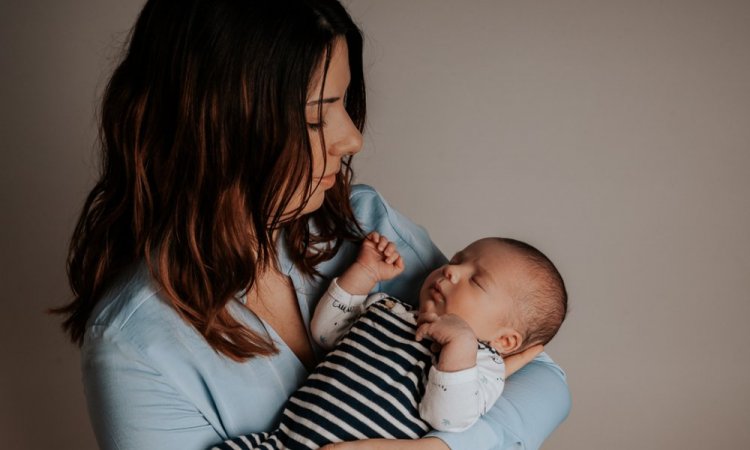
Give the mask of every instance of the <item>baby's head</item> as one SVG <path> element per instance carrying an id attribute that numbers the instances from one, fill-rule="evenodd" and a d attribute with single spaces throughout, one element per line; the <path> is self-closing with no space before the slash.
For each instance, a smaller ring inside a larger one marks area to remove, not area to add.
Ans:
<path id="1" fill-rule="evenodd" d="M 488 342 L 499 352 L 504 355 L 516 353 L 536 344 L 546 344 L 555 335 L 564 319 L 567 311 L 567 295 L 563 280 L 553 263 L 537 249 L 523 242 L 506 238 L 487 238 L 478 240 L 454 255 L 450 262 L 429 274 L 422 286 L 420 293 L 420 313 L 433 312 L 439 315 L 452 313 L 464 319 L 473 329 L 479 340 Z"/>

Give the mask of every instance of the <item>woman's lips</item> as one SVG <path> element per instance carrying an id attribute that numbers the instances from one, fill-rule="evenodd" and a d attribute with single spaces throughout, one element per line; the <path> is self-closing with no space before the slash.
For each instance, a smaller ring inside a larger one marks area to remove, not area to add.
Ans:
<path id="1" fill-rule="evenodd" d="M 337 172 L 336 174 L 335 172 L 328 175 L 324 176 L 320 178 L 320 184 L 324 187 L 329 188 L 333 186 L 335 184 Z"/>

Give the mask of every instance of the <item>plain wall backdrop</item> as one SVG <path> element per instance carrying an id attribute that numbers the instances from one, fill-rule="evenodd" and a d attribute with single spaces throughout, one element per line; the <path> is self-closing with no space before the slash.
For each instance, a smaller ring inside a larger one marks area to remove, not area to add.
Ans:
<path id="1" fill-rule="evenodd" d="M 498 235 L 520 238 L 538 246 L 556 262 L 568 284 L 571 306 L 568 320 L 547 351 L 567 370 L 574 403 L 570 417 L 545 444 L 545 449 L 671 449 L 750 448 L 750 100 L 750 1 L 634 0 L 611 1 L 351 0 L 345 2 L 365 33 L 369 112 L 365 149 L 356 159 L 357 180 L 376 186 L 393 205 L 426 228 L 448 255 L 479 236 Z M 95 178 L 95 112 L 99 97 L 142 0 L 3 1 L 0 7 L 0 136 L 1 264 L 2 277 L 0 431 L 3 449 L 96 449 L 88 421 L 80 379 L 78 350 L 65 339 L 55 318 L 43 314 L 44 309 L 70 299 L 64 272 L 67 243 L 82 203 Z"/>

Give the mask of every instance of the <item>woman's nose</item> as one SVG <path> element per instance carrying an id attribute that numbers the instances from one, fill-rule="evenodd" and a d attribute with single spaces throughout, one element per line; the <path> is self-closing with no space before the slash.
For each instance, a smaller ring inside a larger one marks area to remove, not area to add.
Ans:
<path id="1" fill-rule="evenodd" d="M 329 152 L 337 156 L 342 156 L 353 155 L 359 152 L 363 145 L 363 138 L 361 133 L 348 116 L 347 113 L 345 119 L 343 122 L 339 131 L 329 146 Z"/>

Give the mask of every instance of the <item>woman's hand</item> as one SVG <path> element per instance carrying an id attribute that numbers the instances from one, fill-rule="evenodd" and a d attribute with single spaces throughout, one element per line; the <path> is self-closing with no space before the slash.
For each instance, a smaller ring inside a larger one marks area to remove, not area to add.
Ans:
<path id="1" fill-rule="evenodd" d="M 533 346 L 526 349 L 522 352 L 508 356 L 503 357 L 506 372 L 505 376 L 508 377 L 523 367 L 541 353 L 544 349 L 543 345 L 539 344 L 534 346 Z"/>
<path id="2" fill-rule="evenodd" d="M 401 449 L 408 450 L 451 450 L 441 439 L 433 437 L 427 437 L 425 438 L 412 440 L 404 439 L 371 439 L 331 444 L 322 447 L 322 450 L 397 450 Z"/>

